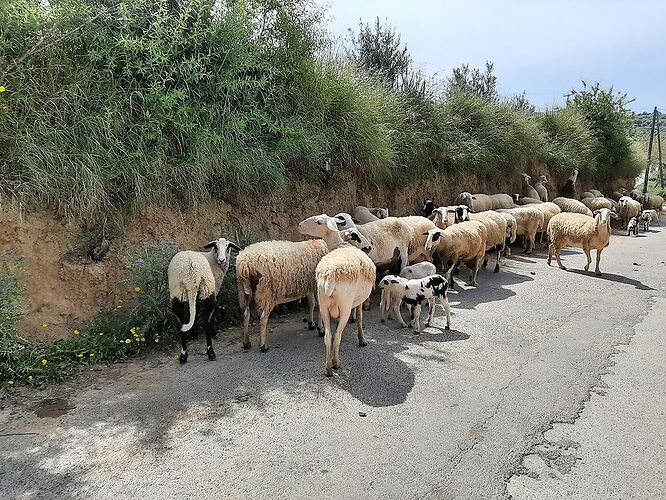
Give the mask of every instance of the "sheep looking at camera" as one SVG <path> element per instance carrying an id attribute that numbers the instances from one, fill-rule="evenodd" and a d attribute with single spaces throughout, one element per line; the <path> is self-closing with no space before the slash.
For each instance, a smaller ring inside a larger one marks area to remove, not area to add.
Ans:
<path id="1" fill-rule="evenodd" d="M 554 254 L 561 269 L 566 269 L 561 261 L 560 253 L 563 248 L 569 246 L 583 249 L 587 258 L 587 262 L 584 268 L 588 272 L 591 261 L 591 250 L 596 250 L 596 263 L 595 274 L 600 277 L 600 261 L 602 252 L 609 244 L 611 234 L 610 219 L 618 217 L 608 209 L 604 208 L 595 212 L 593 218 L 583 214 L 567 213 L 562 213 L 553 217 L 548 226 L 548 234 L 550 240 L 548 262 L 549 267 Z"/>
<path id="2" fill-rule="evenodd" d="M 634 200 L 628 196 L 623 196 L 618 202 L 618 214 L 621 221 L 621 226 L 625 228 L 631 218 L 636 217 L 640 214 L 642 209 L 640 203 Z"/>
<path id="3" fill-rule="evenodd" d="M 638 236 L 639 230 L 639 218 L 637 217 L 632 217 L 629 221 L 627 225 L 627 236 L 629 236 L 633 234 L 634 236 Z"/>
<path id="4" fill-rule="evenodd" d="M 241 250 L 236 244 L 223 238 L 219 238 L 203 246 L 208 252 L 188 251 L 179 251 L 171 260 L 167 269 L 171 309 L 183 324 L 181 328 L 181 338 L 182 348 L 179 358 L 181 364 L 187 362 L 188 357 L 187 346 L 187 332 L 194 326 L 197 315 L 197 304 L 199 307 L 199 318 L 206 335 L 208 359 L 214 360 L 216 356 L 212 344 L 212 337 L 215 332 L 211 321 L 216 305 L 216 299 L 225 275 L 229 267 L 231 249 Z M 185 323 L 185 306 L 190 319 Z"/>

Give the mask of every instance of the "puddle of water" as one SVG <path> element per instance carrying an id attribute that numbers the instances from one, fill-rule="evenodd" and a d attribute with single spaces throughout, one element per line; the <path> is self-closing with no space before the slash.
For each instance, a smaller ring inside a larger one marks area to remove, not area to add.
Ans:
<path id="1" fill-rule="evenodd" d="M 53 418 L 61 416 L 69 412 L 69 411 L 75 407 L 69 405 L 69 401 L 63 398 L 56 398 L 52 399 L 47 399 L 38 404 L 35 413 L 40 418 Z"/>

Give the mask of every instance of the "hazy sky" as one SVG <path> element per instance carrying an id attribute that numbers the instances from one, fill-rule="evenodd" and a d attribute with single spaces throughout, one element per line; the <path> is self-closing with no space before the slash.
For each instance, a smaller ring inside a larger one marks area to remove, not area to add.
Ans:
<path id="1" fill-rule="evenodd" d="M 331 32 L 346 36 L 348 27 L 356 28 L 359 20 L 372 21 L 378 16 L 397 27 L 417 66 L 432 74 L 448 76 L 454 67 L 467 63 L 475 67 L 483 67 L 486 60 L 494 61 L 500 95 L 510 95 L 526 91 L 530 101 L 540 107 L 562 104 L 567 91 L 581 86 L 580 80 L 596 81 L 626 92 L 637 100 L 630 106 L 637 111 L 651 110 L 655 105 L 666 109 L 666 0 L 558 0 L 478 0 L 456 1 L 392 0 L 317 0 L 327 6 Z"/>

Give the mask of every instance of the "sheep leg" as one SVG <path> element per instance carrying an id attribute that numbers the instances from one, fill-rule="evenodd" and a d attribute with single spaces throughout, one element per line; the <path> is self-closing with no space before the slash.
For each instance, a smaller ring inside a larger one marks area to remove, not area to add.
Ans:
<path id="1" fill-rule="evenodd" d="M 339 349 L 343 333 L 351 313 L 351 308 L 348 306 L 341 306 L 340 311 L 340 317 L 339 317 L 334 339 L 333 338 L 334 346 L 332 366 L 334 370 L 340 368 Z M 361 311 L 360 310 L 356 320 L 359 324 L 362 320 Z"/>
<path id="2" fill-rule="evenodd" d="M 186 363 L 188 359 L 187 346 L 187 338 L 188 332 L 181 332 L 181 339 L 182 347 L 179 359 L 180 364 L 182 364 Z"/>
<path id="3" fill-rule="evenodd" d="M 413 313 L 413 317 L 414 331 L 415 335 L 420 333 L 420 322 L 421 306 L 418 302 L 412 309 Z"/>
<path id="4" fill-rule="evenodd" d="M 584 247 L 583 250 L 586 256 L 587 260 L 587 262 L 585 266 L 584 265 L 584 270 L 588 272 L 589 268 L 592 259 L 591 258 L 591 252 L 589 247 Z"/>
<path id="5" fill-rule="evenodd" d="M 314 298 L 314 294 L 311 293 L 307 295 L 307 299 L 309 308 L 308 327 L 309 330 L 313 330 L 316 328 L 314 320 L 314 312 L 316 303 Z"/>
<path id="6" fill-rule="evenodd" d="M 425 326 L 430 327 L 434 319 L 435 307 L 435 297 L 427 299 L 429 308 L 429 314 L 428 319 Z"/>
<path id="7" fill-rule="evenodd" d="M 547 263 L 549 267 L 551 264 L 552 259 L 554 251 L 554 244 L 552 243 L 550 243 L 548 249 L 548 256 Z"/>
<path id="8" fill-rule="evenodd" d="M 500 259 L 501 261 L 502 246 L 504 245 L 498 244 L 495 246 L 496 256 L 496 264 L 493 272 L 499 272 L 500 268 Z"/>
<path id="9" fill-rule="evenodd" d="M 390 320 L 390 309 L 389 294 L 387 290 L 382 290 L 380 300 L 380 322 L 385 322 L 387 308 L 388 310 L 388 316 Z"/>
<path id="10" fill-rule="evenodd" d="M 260 318 L 260 349 L 262 353 L 268 351 L 267 338 L 267 326 L 269 318 L 271 311 L 267 309 L 262 311 Z"/>
<path id="11" fill-rule="evenodd" d="M 363 310 L 369 310 L 371 307 L 371 301 L 369 296 L 368 298 L 362 305 Z M 355 317 L 356 319 L 356 314 Z"/>
<path id="12" fill-rule="evenodd" d="M 355 323 L 356 319 L 356 309 L 354 308 L 351 313 L 349 320 L 350 323 Z"/>
<path id="13" fill-rule="evenodd" d="M 561 260 L 560 255 L 561 248 L 556 248 L 555 251 L 555 255 L 560 269 L 566 270 L 566 267 L 562 264 Z"/>
<path id="14" fill-rule="evenodd" d="M 324 326 L 324 340 L 326 351 L 325 370 L 325 374 L 328 378 L 333 375 L 333 364 L 331 348 L 332 344 L 331 325 L 330 317 L 327 310 L 326 312 L 320 310 Z"/>
<path id="15" fill-rule="evenodd" d="M 597 276 L 601 276 L 602 274 L 600 270 L 600 266 L 601 254 L 603 249 L 597 249 L 596 254 L 596 260 L 595 275 Z"/>
<path id="16" fill-rule="evenodd" d="M 367 342 L 364 336 L 363 327 L 363 316 L 362 307 L 358 305 L 357 310 L 357 331 L 359 346 L 363 347 L 367 345 Z"/>
<path id="17" fill-rule="evenodd" d="M 450 328 L 450 315 L 451 317 L 450 306 L 447 298 L 445 294 L 444 296 L 439 298 L 439 300 L 445 311 L 446 315 L 446 323 L 445 330 L 449 330 Z"/>
<path id="18" fill-rule="evenodd" d="M 201 312 L 201 318 L 206 337 L 207 351 L 208 360 L 216 360 L 216 355 L 213 348 L 212 341 L 212 337 L 215 332 L 215 330 L 212 319 L 216 304 L 215 297 L 210 297 L 204 300 L 203 300 L 199 309 Z"/>
<path id="19" fill-rule="evenodd" d="M 243 328 L 244 326 L 243 349 L 251 349 L 251 343 L 249 337 L 249 325 L 251 317 L 249 301 L 245 303 L 247 304 L 244 311 L 244 321 Z"/>
<path id="20" fill-rule="evenodd" d="M 393 303 L 393 309 L 395 317 L 398 321 L 402 327 L 407 327 L 407 325 L 404 321 L 401 315 L 401 306 L 402 302 L 399 300 Z"/>
<path id="21" fill-rule="evenodd" d="M 470 285 L 478 285 L 477 280 L 476 281 L 477 276 L 483 256 L 481 256 L 476 259 L 471 267 L 470 266 L 471 272 L 471 278 Z"/>

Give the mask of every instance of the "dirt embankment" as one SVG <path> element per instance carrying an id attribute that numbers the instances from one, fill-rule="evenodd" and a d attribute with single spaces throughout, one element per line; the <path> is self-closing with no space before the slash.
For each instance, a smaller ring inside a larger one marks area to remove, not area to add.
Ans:
<path id="1" fill-rule="evenodd" d="M 131 243 L 175 241 L 181 248 L 198 248 L 201 244 L 222 234 L 243 240 L 274 239 L 303 240 L 296 228 L 298 222 L 308 216 L 321 213 L 333 214 L 351 210 L 355 205 L 388 206 L 392 215 L 418 215 L 425 198 L 432 198 L 441 204 L 450 203 L 460 191 L 493 193 L 518 191 L 521 185 L 518 178 L 487 181 L 448 177 L 439 175 L 430 180 L 416 182 L 402 188 L 392 190 L 367 183 L 359 183 L 354 179 L 338 182 L 326 190 L 318 186 L 302 185 L 275 195 L 250 199 L 233 206 L 222 201 L 211 201 L 187 210 L 155 207 L 134 215 L 120 238 L 113 240 L 108 254 L 101 263 L 76 255 L 80 246 L 81 228 L 46 212 L 22 214 L 13 205 L 0 206 L 0 255 L 11 254 L 22 257 L 24 261 L 20 279 L 27 292 L 25 314 L 21 328 L 26 337 L 40 340 L 61 338 L 103 309 L 111 307 L 128 296 L 132 287 L 119 285 L 126 272 L 121 257 L 122 249 Z M 550 192 L 563 183 L 563 179 L 551 179 Z M 544 168 L 533 169 L 534 175 L 546 172 Z M 579 185 L 581 192 L 587 186 Z"/>

